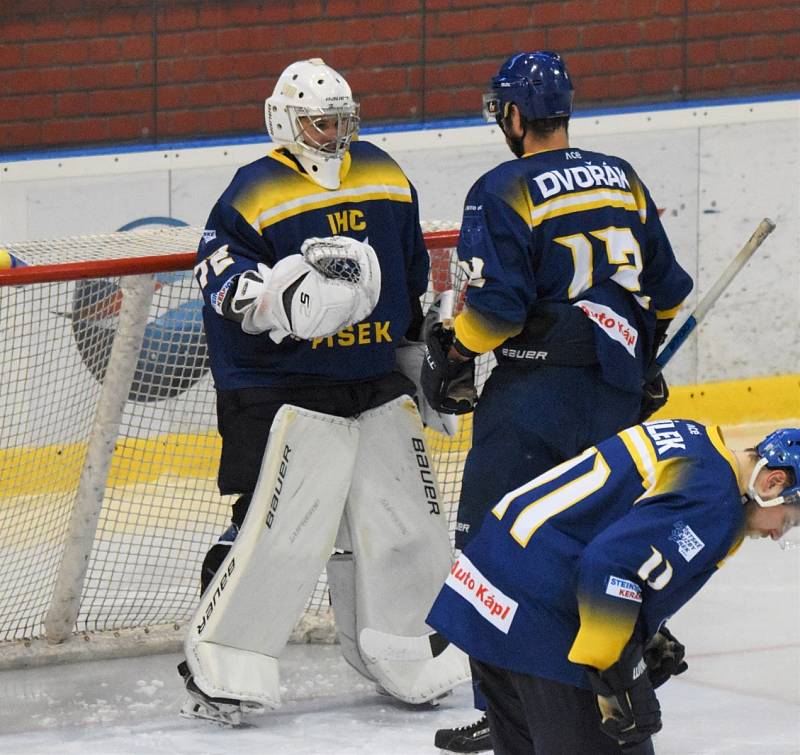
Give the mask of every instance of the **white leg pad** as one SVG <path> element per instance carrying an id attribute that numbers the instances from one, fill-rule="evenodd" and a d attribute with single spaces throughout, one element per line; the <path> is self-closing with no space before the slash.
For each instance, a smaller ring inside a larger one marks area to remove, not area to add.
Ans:
<path id="1" fill-rule="evenodd" d="M 355 463 L 359 434 L 357 422 L 286 405 L 278 412 L 272 426 L 259 477 L 245 520 L 231 550 L 201 599 L 185 641 L 186 660 L 198 687 L 209 696 L 231 698 L 277 708 L 280 702 L 277 660 L 333 548 Z"/>
<path id="2" fill-rule="evenodd" d="M 396 698 L 415 704 L 430 701 L 470 678 L 467 657 L 452 645 L 435 656 L 430 650 L 431 629 L 424 620 L 450 569 L 452 556 L 448 531 L 416 404 L 407 395 L 360 415 L 358 455 L 345 511 L 354 556 L 356 621 L 359 653 L 368 673 Z M 397 650 L 410 644 L 415 648 L 411 653 Z"/>

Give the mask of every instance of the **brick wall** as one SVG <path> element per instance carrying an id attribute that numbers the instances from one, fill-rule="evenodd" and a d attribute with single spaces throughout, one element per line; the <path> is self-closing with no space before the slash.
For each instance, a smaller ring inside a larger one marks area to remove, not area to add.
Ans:
<path id="1" fill-rule="evenodd" d="M 0 149 L 4 152 L 106 144 L 151 144 L 157 141 L 262 133 L 262 101 L 271 91 L 277 74 L 293 60 L 320 55 L 347 77 L 361 103 L 365 123 L 417 122 L 479 115 L 481 93 L 501 62 L 515 51 L 546 48 L 562 52 L 576 84 L 576 108 L 798 91 L 800 79 L 800 7 L 796 0 L 545 0 L 523 3 L 492 0 L 269 0 L 265 2 L 157 0 L 21 0 L 0 5 Z"/>

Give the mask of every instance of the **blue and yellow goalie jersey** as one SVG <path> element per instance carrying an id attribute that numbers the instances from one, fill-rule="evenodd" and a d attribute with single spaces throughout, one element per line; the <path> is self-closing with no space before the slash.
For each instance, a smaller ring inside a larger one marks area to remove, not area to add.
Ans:
<path id="1" fill-rule="evenodd" d="M 605 669 L 614 663 L 631 636 L 643 642 L 696 593 L 741 541 L 744 533 L 744 508 L 739 491 L 736 459 L 723 444 L 719 429 L 684 420 L 663 420 L 636 425 L 552 469 L 503 497 L 487 515 L 478 534 L 456 561 L 426 621 L 470 656 L 500 667 L 589 689 L 582 666 Z"/>
<path id="2" fill-rule="evenodd" d="M 477 181 L 466 197 L 458 253 L 461 262 L 471 270 L 465 310 L 455 321 L 457 338 L 468 348 L 483 353 L 516 336 L 536 313 L 537 305 L 560 302 L 579 308 L 594 325 L 594 346 L 604 380 L 627 391 L 639 392 L 644 370 L 652 352 L 656 318 L 671 319 L 693 286 L 690 276 L 678 265 L 650 194 L 631 166 L 619 157 L 570 148 L 545 151 L 502 163 Z"/>
<path id="3" fill-rule="evenodd" d="M 429 259 L 420 227 L 417 193 L 399 166 L 384 151 L 366 142 L 353 142 L 343 164 L 341 187 L 328 191 L 310 180 L 287 153 L 279 149 L 240 169 L 211 212 L 197 255 L 196 276 L 204 297 L 203 313 L 212 371 L 216 387 L 223 390 L 263 386 L 293 386 L 372 379 L 390 373 L 395 367 L 395 348 L 410 327 L 413 304 L 427 289 Z M 342 235 L 368 242 L 378 255 L 382 276 L 380 299 L 370 316 L 330 337 L 303 341 L 288 338 L 278 345 L 267 334 L 251 335 L 244 333 L 238 323 L 222 318 L 218 306 L 225 283 L 232 277 L 263 263 L 270 267 L 288 255 L 298 254 L 305 238 Z"/>

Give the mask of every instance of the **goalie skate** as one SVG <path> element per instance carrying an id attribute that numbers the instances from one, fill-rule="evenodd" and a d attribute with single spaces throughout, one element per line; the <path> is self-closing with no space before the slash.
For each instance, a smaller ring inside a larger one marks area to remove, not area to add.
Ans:
<path id="1" fill-rule="evenodd" d="M 211 721 L 222 726 L 234 728 L 243 726 L 242 716 L 244 712 L 263 709 L 260 705 L 229 698 L 217 698 L 206 695 L 195 683 L 186 663 L 182 662 L 177 668 L 184 680 L 187 696 L 180 712 L 181 717 L 194 718 Z"/>

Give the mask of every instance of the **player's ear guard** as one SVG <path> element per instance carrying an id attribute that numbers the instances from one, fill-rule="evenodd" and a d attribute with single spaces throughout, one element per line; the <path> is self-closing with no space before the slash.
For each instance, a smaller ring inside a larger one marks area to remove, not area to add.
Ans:
<path id="1" fill-rule="evenodd" d="M 477 398 L 477 391 L 475 385 L 475 374 L 474 357 L 465 361 L 447 358 L 447 354 L 454 341 L 454 332 L 443 327 L 441 323 L 434 323 L 431 327 L 425 329 L 425 357 L 422 363 L 420 380 L 425 397 L 433 409 L 442 413 L 459 415 L 473 411 Z"/>
<path id="2" fill-rule="evenodd" d="M 601 729 L 609 736 L 622 744 L 633 744 L 642 742 L 662 728 L 660 706 L 648 673 L 641 644 L 628 642 L 617 662 L 604 671 L 585 666 L 588 679 L 595 693 L 602 718 Z"/>

